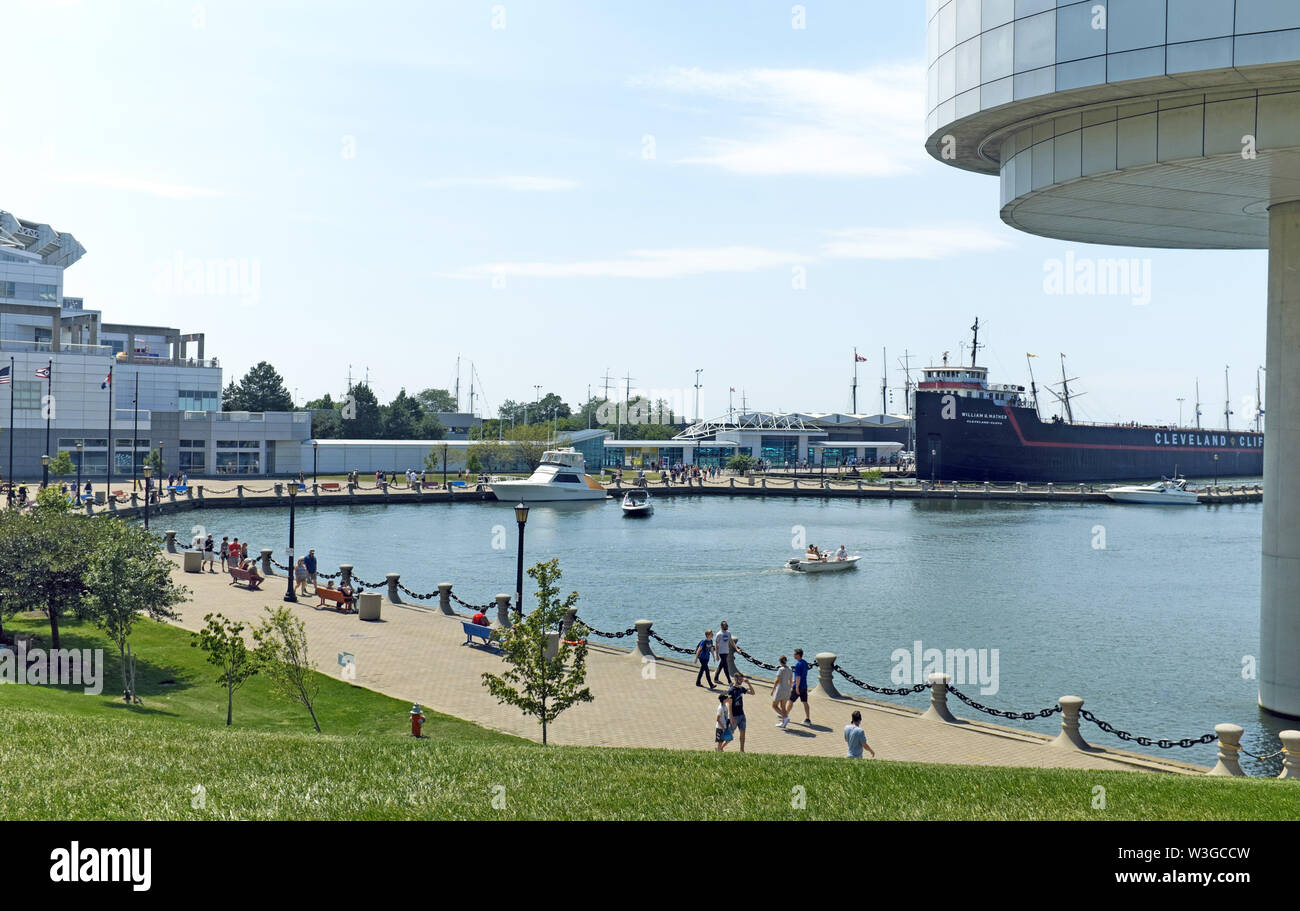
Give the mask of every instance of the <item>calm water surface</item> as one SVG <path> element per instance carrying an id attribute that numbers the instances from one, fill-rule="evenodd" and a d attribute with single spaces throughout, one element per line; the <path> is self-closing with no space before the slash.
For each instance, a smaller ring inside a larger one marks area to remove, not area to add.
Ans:
<path id="1" fill-rule="evenodd" d="M 921 642 L 926 649 L 998 649 L 998 692 L 983 695 L 974 681 L 959 688 L 992 708 L 1020 711 L 1049 707 L 1064 693 L 1084 696 L 1087 708 L 1122 729 L 1157 739 L 1199 736 L 1225 720 L 1247 728 L 1243 744 L 1256 753 L 1275 748 L 1274 732 L 1291 726 L 1258 710 L 1255 680 L 1242 678 L 1243 657 L 1258 655 L 1261 505 L 1182 508 L 1040 503 L 661 497 L 650 519 L 624 519 L 617 501 L 532 507 L 526 528 L 526 562 L 559 557 L 563 590 L 578 589 L 580 615 L 597 629 L 622 630 L 644 617 L 671 643 L 692 648 L 705 629 L 726 618 L 745 649 L 768 663 L 802 645 L 807 655 L 829 650 L 849 672 L 871 684 L 890 686 L 894 651 Z M 513 511 L 504 503 L 300 508 L 297 513 L 298 553 L 314 546 L 325 570 L 350 561 L 361 579 L 382 582 L 387 572 L 400 572 L 404 586 L 424 593 L 449 580 L 459 596 L 475 604 L 513 590 L 517 541 Z M 194 513 L 215 535 L 236 535 L 285 559 L 288 513 L 281 508 Z M 811 543 L 863 553 L 858 570 L 803 576 L 782 568 L 802 527 Z M 1210 746 L 1152 752 L 1209 765 L 1215 760 Z M 1085 737 L 1110 747 L 1125 745 L 1085 721 Z M 1016 723 L 1044 733 L 1059 731 L 1059 718 Z M 972 710 L 952 699 L 956 714 L 972 717 Z M 927 695 L 899 699 L 923 708 Z"/>

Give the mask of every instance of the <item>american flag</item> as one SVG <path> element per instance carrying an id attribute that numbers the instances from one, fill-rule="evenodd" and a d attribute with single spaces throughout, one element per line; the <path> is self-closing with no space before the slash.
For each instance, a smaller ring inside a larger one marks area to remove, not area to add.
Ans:
<path id="1" fill-rule="evenodd" d="M 42 379 L 50 379 L 50 369 L 48 366 L 45 368 L 40 368 L 35 371 L 35 377 Z"/>
<path id="2" fill-rule="evenodd" d="M 11 368 L 7 366 L 0 369 L 0 385 L 11 383 Z"/>

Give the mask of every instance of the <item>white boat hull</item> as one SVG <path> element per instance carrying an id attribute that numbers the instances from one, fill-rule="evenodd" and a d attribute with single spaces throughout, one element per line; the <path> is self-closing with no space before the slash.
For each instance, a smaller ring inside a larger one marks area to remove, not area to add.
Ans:
<path id="1" fill-rule="evenodd" d="M 787 565 L 792 571 L 809 573 L 842 571 L 855 568 L 861 557 L 857 555 L 847 557 L 844 561 L 832 559 L 824 562 L 820 561 L 803 561 L 796 559 L 789 560 Z"/>
<path id="2" fill-rule="evenodd" d="M 1189 491 L 1168 490 L 1160 492 L 1144 489 L 1129 489 L 1119 488 L 1106 491 L 1107 497 L 1115 502 L 1154 505 L 1199 505 L 1199 494 Z"/>
<path id="3" fill-rule="evenodd" d="M 647 517 L 653 514 L 654 509 L 652 505 L 647 504 L 643 505 L 630 505 L 624 504 L 621 509 L 626 517 Z"/>
<path id="4" fill-rule="evenodd" d="M 488 485 L 498 500 L 515 502 L 522 501 L 529 504 L 543 502 L 572 501 L 586 501 L 603 499 L 608 496 L 608 492 L 602 488 L 593 488 L 583 485 L 565 485 L 554 483 L 533 483 L 526 481 L 505 481 Z"/>

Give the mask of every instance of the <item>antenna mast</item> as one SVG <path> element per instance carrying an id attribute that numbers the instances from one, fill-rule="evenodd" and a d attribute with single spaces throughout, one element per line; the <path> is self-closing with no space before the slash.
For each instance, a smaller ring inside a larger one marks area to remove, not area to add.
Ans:
<path id="1" fill-rule="evenodd" d="M 979 320 L 977 316 L 972 327 L 973 334 L 972 353 L 972 360 L 971 365 L 973 369 L 976 365 L 977 352 L 980 346 L 978 342 Z"/>
<path id="2" fill-rule="evenodd" d="M 886 373 L 887 355 L 886 349 L 882 346 L 882 374 L 881 387 L 882 405 L 881 414 L 884 415 L 888 413 L 887 402 L 887 377 Z"/>
<path id="3" fill-rule="evenodd" d="M 1195 408 L 1196 426 L 1198 430 L 1201 429 L 1201 402 L 1199 396 L 1199 377 L 1195 382 L 1195 390 L 1196 394 L 1195 399 Z"/>
<path id="4" fill-rule="evenodd" d="M 1229 382 L 1229 368 L 1225 364 L 1225 429 L 1231 429 L 1230 424 L 1230 417 L 1232 413 L 1231 408 Z"/>
<path id="5" fill-rule="evenodd" d="M 1260 382 L 1260 371 L 1266 368 L 1257 367 L 1256 399 L 1255 432 L 1257 433 L 1261 432 L 1261 422 L 1264 414 L 1264 410 L 1262 404 Z"/>
<path id="6" fill-rule="evenodd" d="M 1038 395 L 1035 380 L 1032 369 L 1032 359 L 1035 355 L 1027 353 L 1026 358 L 1031 381 L 1031 395 L 1033 399 L 1036 415 L 1041 418 L 1038 408 Z"/>

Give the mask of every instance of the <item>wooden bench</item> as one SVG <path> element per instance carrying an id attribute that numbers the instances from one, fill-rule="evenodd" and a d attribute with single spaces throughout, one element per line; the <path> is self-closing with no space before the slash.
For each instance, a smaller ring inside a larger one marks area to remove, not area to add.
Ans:
<path id="1" fill-rule="evenodd" d="M 323 482 L 319 484 L 320 489 L 330 491 L 340 491 L 340 482 Z"/>
<path id="2" fill-rule="evenodd" d="M 484 645 L 490 648 L 494 648 L 491 641 L 492 629 L 488 626 L 484 626 L 470 622 L 463 621 L 462 625 L 466 635 L 466 639 L 463 645 L 470 645 L 474 639 L 481 639 Z"/>
<path id="3" fill-rule="evenodd" d="M 317 607 L 324 607 L 326 601 L 333 603 L 339 611 L 346 613 L 355 610 L 355 600 L 338 590 L 317 587 L 316 592 L 320 599 Z"/>
<path id="4" fill-rule="evenodd" d="M 244 570 L 234 566 L 229 568 L 229 573 L 232 578 L 231 585 L 241 582 L 245 583 L 250 591 L 254 591 L 258 590 L 262 579 L 261 575 L 257 575 L 255 570 Z"/>

